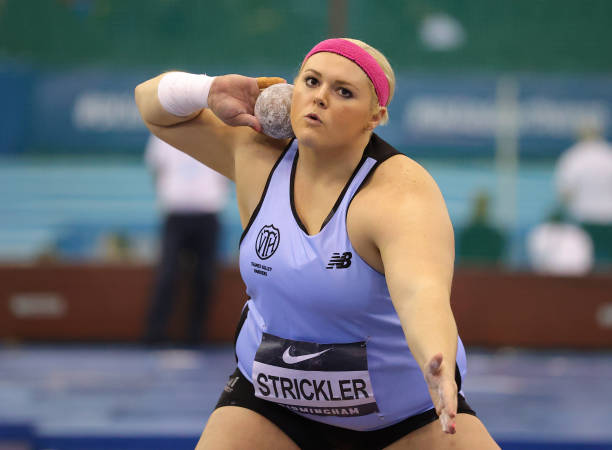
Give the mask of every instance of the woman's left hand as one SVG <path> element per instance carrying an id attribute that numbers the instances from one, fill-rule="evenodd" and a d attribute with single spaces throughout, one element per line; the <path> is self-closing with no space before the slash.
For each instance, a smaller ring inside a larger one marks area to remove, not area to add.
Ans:
<path id="1" fill-rule="evenodd" d="M 440 352 L 431 358 L 426 367 L 424 375 L 429 388 L 430 394 L 441 423 L 443 431 L 450 434 L 455 434 L 455 419 L 457 408 L 457 386 L 454 378 L 454 374 L 443 364 L 443 357 Z"/>

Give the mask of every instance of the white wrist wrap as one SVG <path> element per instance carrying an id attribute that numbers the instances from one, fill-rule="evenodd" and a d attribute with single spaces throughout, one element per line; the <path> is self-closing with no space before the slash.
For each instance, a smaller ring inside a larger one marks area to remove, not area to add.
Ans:
<path id="1" fill-rule="evenodd" d="M 200 75 L 181 72 L 170 72 L 163 76 L 158 85 L 158 99 L 163 108 L 168 112 L 176 116 L 185 117 L 195 112 L 208 107 L 208 94 L 214 78 L 206 75 Z"/>

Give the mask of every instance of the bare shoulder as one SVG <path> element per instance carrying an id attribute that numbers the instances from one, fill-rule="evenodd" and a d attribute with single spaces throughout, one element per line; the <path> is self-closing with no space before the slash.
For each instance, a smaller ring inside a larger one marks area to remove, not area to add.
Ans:
<path id="1" fill-rule="evenodd" d="M 260 133 L 248 129 L 244 131 L 248 134 L 247 138 L 241 139 L 237 141 L 235 151 L 235 180 L 237 184 L 250 184 L 251 180 L 262 177 L 267 178 L 270 171 L 290 141 L 274 139 Z"/>
<path id="2" fill-rule="evenodd" d="M 391 261 L 401 261 L 405 267 L 405 261 L 423 261 L 433 253 L 434 244 L 445 247 L 443 253 L 450 254 L 453 240 L 452 227 L 442 195 L 436 183 L 426 169 L 413 160 L 403 155 L 396 155 L 381 163 L 361 190 L 356 196 L 349 209 L 347 226 L 352 243 L 358 252 L 369 264 L 380 272 L 388 273 L 392 265 Z"/>
<path id="3" fill-rule="evenodd" d="M 238 142 L 235 151 L 235 178 L 238 206 L 243 226 L 247 224 L 260 199 L 271 171 L 285 149 L 289 144 L 291 140 L 276 140 L 248 129 L 250 139 L 245 139 Z"/>
<path id="4" fill-rule="evenodd" d="M 417 203 L 430 201 L 434 198 L 442 199 L 440 191 L 434 179 L 424 167 L 412 159 L 403 155 L 397 155 L 383 162 L 375 171 L 363 190 L 364 196 L 372 200 L 377 197 L 377 203 L 381 208 L 397 207 L 399 203 Z"/>
<path id="5" fill-rule="evenodd" d="M 401 236 L 431 234 L 435 229 L 447 239 L 452 239 L 452 227 L 442 194 L 435 181 L 426 169 L 415 161 L 403 155 L 396 155 L 383 162 L 375 171 L 366 185 L 355 199 L 355 209 L 351 213 L 357 223 L 361 224 L 362 230 L 377 247 L 383 243 L 394 240 Z"/>

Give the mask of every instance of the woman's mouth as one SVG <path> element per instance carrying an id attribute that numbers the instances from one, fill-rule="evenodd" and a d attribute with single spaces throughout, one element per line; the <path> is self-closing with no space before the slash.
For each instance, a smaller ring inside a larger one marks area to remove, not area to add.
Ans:
<path id="1" fill-rule="evenodd" d="M 315 122 L 322 123 L 322 122 L 317 114 L 311 113 L 310 113 L 305 116 L 305 118 L 310 122 Z"/>

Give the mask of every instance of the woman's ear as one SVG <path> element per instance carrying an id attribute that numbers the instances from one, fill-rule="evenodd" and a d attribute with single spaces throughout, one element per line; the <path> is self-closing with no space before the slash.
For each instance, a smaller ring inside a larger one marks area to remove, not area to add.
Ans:
<path id="1" fill-rule="evenodd" d="M 366 128 L 369 132 L 375 129 L 385 117 L 387 113 L 387 108 L 385 107 L 379 106 L 377 112 L 371 115 L 371 117 Z"/>

